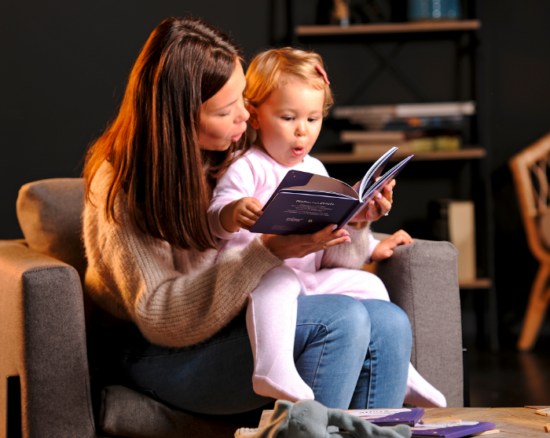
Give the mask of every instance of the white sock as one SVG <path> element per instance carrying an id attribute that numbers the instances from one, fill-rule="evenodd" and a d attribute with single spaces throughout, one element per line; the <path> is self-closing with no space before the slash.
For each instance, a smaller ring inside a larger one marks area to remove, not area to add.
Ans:
<path id="1" fill-rule="evenodd" d="M 421 376 L 411 363 L 409 366 L 409 370 L 407 382 L 407 385 L 404 403 L 420 407 L 446 407 L 447 403 L 444 395 Z"/>
<path id="2" fill-rule="evenodd" d="M 302 379 L 296 370 L 293 353 L 297 311 L 297 298 L 302 288 L 301 283 L 290 267 L 283 265 L 271 270 L 262 277 L 260 284 L 250 295 L 246 318 L 248 332 L 251 342 L 254 359 L 254 373 L 252 378 L 254 390 L 257 394 L 278 399 L 282 399 L 294 402 L 299 400 L 314 399 L 313 391 Z"/>

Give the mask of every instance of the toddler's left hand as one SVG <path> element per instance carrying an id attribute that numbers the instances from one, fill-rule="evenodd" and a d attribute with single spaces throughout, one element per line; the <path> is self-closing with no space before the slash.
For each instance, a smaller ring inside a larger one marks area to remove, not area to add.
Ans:
<path id="1" fill-rule="evenodd" d="M 393 255 L 393 249 L 401 244 L 408 244 L 413 243 L 413 240 L 409 234 L 403 230 L 400 230 L 392 235 L 386 238 L 381 240 L 376 246 L 372 254 L 371 259 L 374 261 L 380 261 L 390 257 Z"/>

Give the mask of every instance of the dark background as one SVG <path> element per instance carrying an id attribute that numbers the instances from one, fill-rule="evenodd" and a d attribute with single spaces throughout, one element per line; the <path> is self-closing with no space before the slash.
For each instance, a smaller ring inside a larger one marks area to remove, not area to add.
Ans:
<path id="1" fill-rule="evenodd" d="M 37 179 L 80 176 L 85 149 L 103 130 L 120 102 L 127 77 L 140 49 L 155 26 L 166 17 L 190 14 L 203 18 L 231 35 L 244 48 L 247 58 L 268 46 L 286 44 L 287 36 L 287 0 L 243 0 L 235 2 L 221 0 L 145 1 L 43 1 L 20 0 L 0 3 L 0 186 L 0 239 L 22 238 L 15 212 L 15 203 L 20 185 Z M 472 2 L 467 14 L 482 20 L 479 106 L 484 111 L 479 128 L 490 156 L 482 163 L 460 162 L 435 162 L 411 164 L 403 174 L 396 189 L 396 203 L 391 215 L 377 226 L 378 231 L 390 232 L 403 227 L 419 237 L 426 231 L 426 201 L 439 197 L 471 197 L 472 177 L 479 165 L 486 166 L 492 201 L 490 217 L 494 232 L 495 276 L 502 340 L 513 342 L 519 331 L 530 287 L 537 265 L 527 248 L 507 161 L 511 156 L 550 131 L 550 29 L 550 1 L 485 0 Z M 395 61 L 433 101 L 449 101 L 455 98 L 451 75 L 453 63 L 452 41 L 412 37 Z M 300 40 L 305 46 L 315 48 L 323 55 L 338 103 L 345 103 L 354 91 L 353 84 L 376 67 L 376 59 L 359 44 Z M 412 102 L 416 99 L 390 73 L 379 78 L 372 89 L 358 96 L 357 104 L 374 104 Z M 316 0 L 296 0 L 300 5 L 296 18 L 302 24 L 313 21 Z M 328 125 L 319 143 L 319 149 L 335 145 L 337 137 Z M 366 170 L 356 165 L 333 170 L 353 178 Z M 377 47 L 382 53 L 390 53 L 393 42 L 380 40 Z M 467 72 L 462 72 L 466 81 L 465 95 L 469 92 Z"/>

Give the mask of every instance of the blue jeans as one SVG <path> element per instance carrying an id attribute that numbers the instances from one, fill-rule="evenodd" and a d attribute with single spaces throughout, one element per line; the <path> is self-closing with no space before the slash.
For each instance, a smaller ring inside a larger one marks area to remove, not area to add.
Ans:
<path id="1" fill-rule="evenodd" d="M 405 313 L 393 303 L 377 300 L 358 300 L 342 295 L 299 296 L 294 355 L 297 369 L 302 378 L 313 390 L 316 400 L 328 407 L 343 408 L 397 408 L 403 405 L 412 341 L 410 324 Z M 184 348 L 170 348 L 151 344 L 139 335 L 126 339 L 121 358 L 122 371 L 127 384 L 165 403 L 191 412 L 222 415 L 249 411 L 266 405 L 273 400 L 255 394 L 252 387 L 253 357 L 243 312 L 223 329 L 204 343 Z"/>

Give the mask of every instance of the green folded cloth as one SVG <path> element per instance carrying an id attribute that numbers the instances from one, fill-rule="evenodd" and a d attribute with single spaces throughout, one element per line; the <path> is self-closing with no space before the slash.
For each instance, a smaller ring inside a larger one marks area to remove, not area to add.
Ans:
<path id="1" fill-rule="evenodd" d="M 410 427 L 406 425 L 400 425 L 392 427 L 382 427 L 372 424 L 361 418 L 351 415 L 343 410 L 327 408 L 320 403 L 312 400 L 305 400 L 294 403 L 279 399 L 275 404 L 274 410 L 267 425 L 259 429 L 239 429 L 235 434 L 235 438 L 352 438 L 411 438 L 411 432 Z"/>

